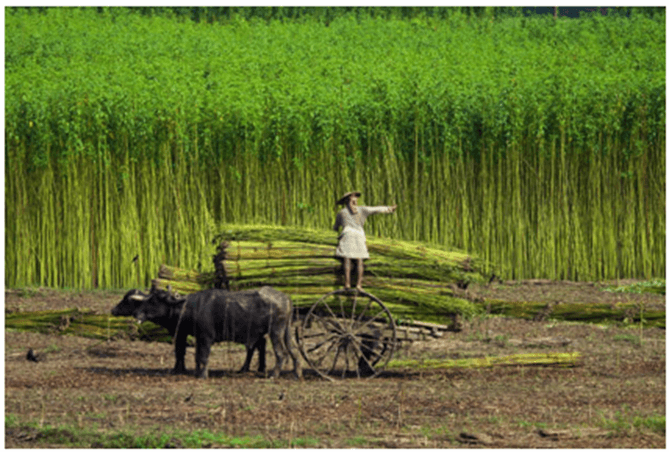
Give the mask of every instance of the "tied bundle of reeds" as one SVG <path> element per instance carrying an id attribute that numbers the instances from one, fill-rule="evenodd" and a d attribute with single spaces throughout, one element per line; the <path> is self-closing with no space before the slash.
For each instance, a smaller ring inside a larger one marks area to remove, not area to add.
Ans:
<path id="1" fill-rule="evenodd" d="M 169 287 L 177 292 L 188 293 L 213 286 L 239 290 L 269 285 L 290 294 L 296 307 L 308 307 L 326 294 L 343 286 L 342 264 L 333 256 L 338 237 L 334 231 L 268 226 L 232 226 L 226 228 L 213 240 L 218 247 L 213 259 L 215 270 L 206 272 L 188 271 L 163 265 L 153 285 L 163 289 Z M 484 271 L 490 271 L 489 265 L 462 251 L 440 248 L 423 243 L 368 236 L 367 243 L 371 258 L 365 262 L 364 288 L 378 297 L 386 304 L 397 320 L 418 320 L 443 323 L 456 315 L 469 316 L 477 312 L 478 307 L 469 300 L 463 290 L 469 283 L 484 281 Z M 352 278 L 354 282 L 356 273 L 353 267 Z"/>

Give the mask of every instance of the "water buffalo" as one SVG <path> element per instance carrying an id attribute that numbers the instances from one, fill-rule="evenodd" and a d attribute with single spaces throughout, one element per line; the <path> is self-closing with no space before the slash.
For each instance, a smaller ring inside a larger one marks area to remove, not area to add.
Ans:
<path id="1" fill-rule="evenodd" d="M 258 347 L 260 358 L 260 367 L 264 373 L 265 361 L 265 338 L 267 334 L 271 338 L 276 358 L 276 365 L 272 376 L 278 377 L 287 353 L 293 359 L 295 375 L 301 379 L 301 369 L 299 360 L 292 348 L 291 324 L 292 314 L 292 302 L 289 296 L 270 287 L 266 286 L 256 290 L 234 292 L 218 289 L 211 289 L 192 294 L 182 300 L 176 299 L 167 292 L 154 290 L 142 302 L 132 315 L 140 321 L 150 320 L 167 328 L 175 337 L 175 354 L 176 360 L 174 371 L 179 374 L 185 371 L 185 364 L 184 360 L 187 335 L 193 335 L 196 339 L 196 376 L 204 378 L 208 376 L 207 364 L 211 346 L 217 342 L 232 341 L 246 345 L 247 355 L 242 371 L 248 370 L 253 350 Z"/>
<path id="2" fill-rule="evenodd" d="M 135 316 L 140 306 L 146 303 L 147 307 L 144 311 L 152 313 L 149 317 L 145 314 L 141 321 L 149 320 L 167 329 L 170 335 L 174 338 L 177 328 L 178 318 L 185 301 L 185 297 L 176 297 L 169 292 L 153 288 L 149 295 L 136 289 L 130 290 L 118 304 L 112 309 L 111 314 L 117 316 Z M 250 348 L 247 348 L 247 355 L 244 364 L 239 372 L 241 373 L 250 371 L 249 370 L 254 350 L 258 349 L 259 363 L 258 372 L 265 373 L 266 367 L 266 340 L 264 336 Z M 178 369 L 175 367 L 174 371 L 183 372 L 184 368 Z"/>

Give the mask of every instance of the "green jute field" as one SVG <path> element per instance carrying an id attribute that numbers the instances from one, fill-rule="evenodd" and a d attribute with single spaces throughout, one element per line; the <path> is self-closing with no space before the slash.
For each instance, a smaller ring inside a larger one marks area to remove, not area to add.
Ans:
<path id="1" fill-rule="evenodd" d="M 206 250 L 223 223 L 259 223 L 329 229 L 334 221 L 336 199 L 351 188 L 362 191 L 364 205 L 399 204 L 396 216 L 368 223 L 368 234 L 456 247 L 501 266 L 506 279 L 540 278 L 592 281 L 604 279 L 665 277 L 665 8 L 612 8 L 607 15 L 582 13 L 578 18 L 528 14 L 517 8 L 194 9 L 193 16 L 171 8 L 7 8 L 5 28 L 5 278 L 7 287 L 114 288 L 148 284 L 161 263 L 194 270 L 210 260 Z"/>

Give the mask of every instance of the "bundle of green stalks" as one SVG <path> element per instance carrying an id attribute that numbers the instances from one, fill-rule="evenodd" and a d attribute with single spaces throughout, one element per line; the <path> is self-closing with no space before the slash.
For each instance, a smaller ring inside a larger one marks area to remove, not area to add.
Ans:
<path id="1" fill-rule="evenodd" d="M 389 368 L 404 368 L 408 367 L 422 369 L 477 368 L 495 367 L 504 366 L 541 366 L 574 367 L 580 365 L 582 361 L 581 353 L 576 352 L 570 353 L 538 353 L 518 354 L 503 356 L 488 356 L 480 358 L 469 358 L 450 360 L 431 359 L 421 360 L 394 360 L 389 363 Z"/>
<path id="2" fill-rule="evenodd" d="M 74 335 L 94 339 L 134 339 L 139 338 L 150 341 L 171 342 L 172 338 L 165 329 L 150 322 L 139 324 L 133 317 L 116 317 L 105 314 L 97 314 L 89 310 L 82 310 L 73 309 L 7 313 L 5 317 L 5 325 L 7 330 L 38 332 L 44 334 L 53 334 L 53 333 Z"/>
<path id="3" fill-rule="evenodd" d="M 461 251 L 431 246 L 424 243 L 369 236 L 367 242 L 371 258 L 364 263 L 364 289 L 379 297 L 399 322 L 417 320 L 443 323 L 455 315 L 471 316 L 478 311 L 478 307 L 458 295 L 458 286 L 464 287 L 470 283 L 483 281 L 484 262 Z M 230 290 L 239 290 L 269 285 L 290 294 L 296 307 L 308 307 L 326 294 L 342 287 L 342 265 L 334 256 L 338 236 L 334 231 L 270 226 L 228 226 L 216 238 L 215 243 L 223 243 L 224 253 L 223 265 Z M 183 293 L 189 293 L 217 284 L 215 271 L 203 272 L 188 271 L 163 265 L 153 285 Z"/>
<path id="4" fill-rule="evenodd" d="M 575 321 L 604 324 L 609 323 L 635 324 L 645 327 L 656 327 L 665 328 L 666 322 L 666 313 L 664 309 L 651 308 L 647 309 L 636 302 L 618 303 L 613 305 L 606 303 L 577 303 L 567 302 L 554 304 L 537 301 L 514 302 L 490 299 L 485 301 L 491 314 L 532 320 L 550 318 L 554 320 L 569 321 Z"/>

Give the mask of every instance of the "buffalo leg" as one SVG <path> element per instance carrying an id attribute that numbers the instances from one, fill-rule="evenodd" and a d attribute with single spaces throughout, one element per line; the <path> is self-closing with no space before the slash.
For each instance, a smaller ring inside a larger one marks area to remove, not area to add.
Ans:
<path id="1" fill-rule="evenodd" d="M 253 353 L 255 349 L 255 345 L 249 347 L 247 344 L 246 348 L 246 352 L 247 352 L 245 361 L 242 367 L 239 371 L 239 373 L 245 373 L 249 371 L 250 365 L 252 359 Z"/>
<path id="2" fill-rule="evenodd" d="M 265 353 L 266 341 L 263 335 L 255 344 L 250 347 L 246 346 L 247 353 L 245 361 L 239 373 L 245 373 L 249 371 L 252 358 L 254 350 L 258 350 L 259 360 L 259 366 L 258 371 L 264 374 L 265 370 Z"/>
<path id="3" fill-rule="evenodd" d="M 276 378 L 280 376 L 281 368 L 282 370 L 283 361 L 287 354 L 286 349 L 286 345 L 284 344 L 283 329 L 279 328 L 275 325 L 272 329 L 270 335 L 275 354 L 276 359 L 276 363 L 275 368 L 273 374 L 273 378 Z"/>
<path id="4" fill-rule="evenodd" d="M 181 374 L 186 373 L 185 360 L 185 356 L 187 344 L 187 332 L 178 332 L 175 341 L 175 365 L 173 371 L 174 374 Z"/>
<path id="5" fill-rule="evenodd" d="M 266 371 L 266 339 L 263 335 L 256 343 L 255 347 L 258 351 L 258 356 L 259 364 L 258 371 L 264 374 Z"/>
<path id="6" fill-rule="evenodd" d="M 292 360 L 294 365 L 294 371 L 295 375 L 298 379 L 302 380 L 303 376 L 300 362 L 296 352 L 293 348 L 293 342 L 291 332 L 291 323 L 289 320 L 284 333 L 284 342 L 286 349 Z"/>
<path id="7" fill-rule="evenodd" d="M 212 343 L 214 342 L 206 338 L 198 338 L 196 346 L 196 371 L 195 375 L 199 378 L 208 378 L 208 360 Z"/>

